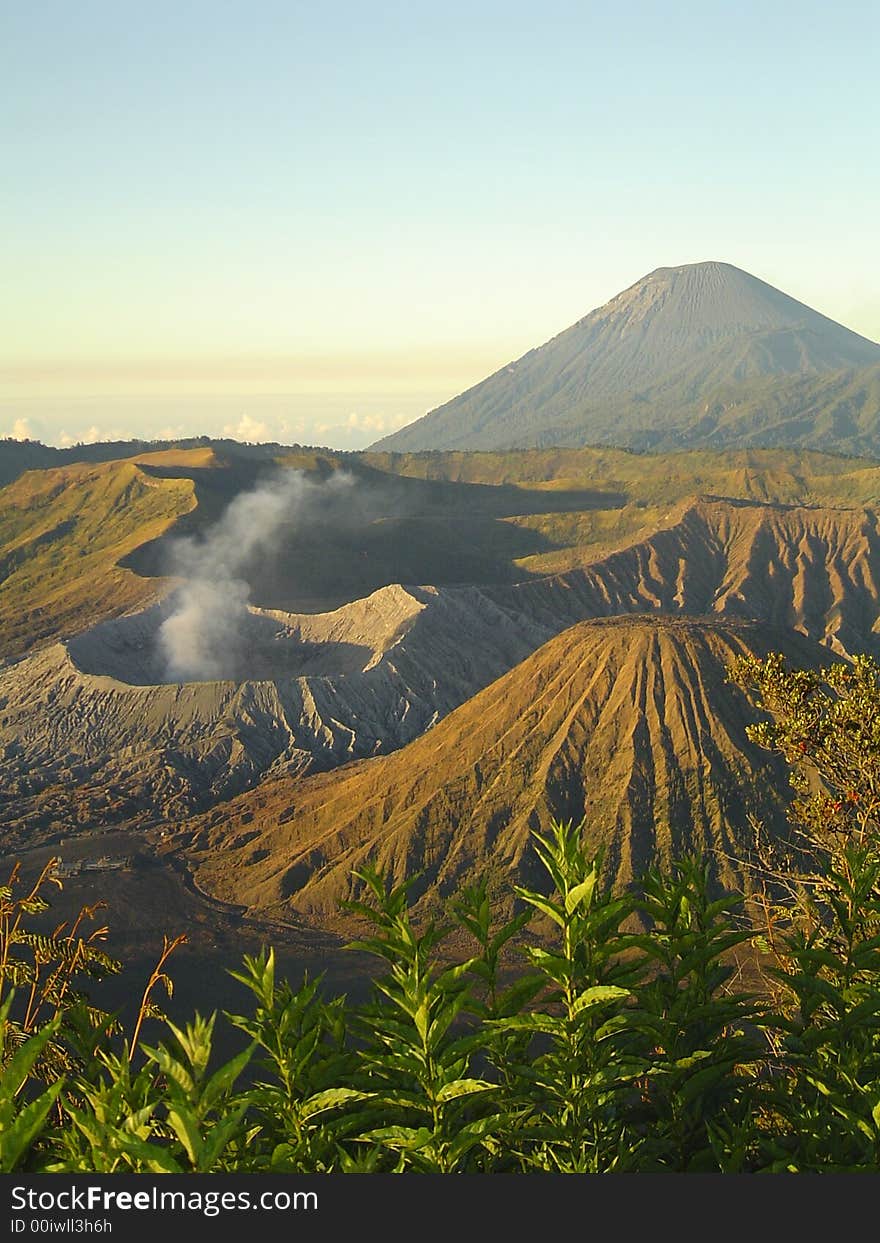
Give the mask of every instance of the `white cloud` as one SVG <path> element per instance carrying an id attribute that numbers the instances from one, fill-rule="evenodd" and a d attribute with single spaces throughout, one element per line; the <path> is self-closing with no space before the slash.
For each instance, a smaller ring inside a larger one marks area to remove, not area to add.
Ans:
<path id="1" fill-rule="evenodd" d="M 286 418 L 282 418 L 276 423 L 278 439 L 283 443 L 284 442 L 295 440 L 299 441 L 311 429 L 308 428 L 305 420 L 301 418 L 293 420 Z"/>
<path id="2" fill-rule="evenodd" d="M 17 418 L 14 422 L 10 435 L 12 439 L 19 441 L 29 440 L 34 438 L 34 433 L 29 420 L 26 418 Z"/>
<path id="3" fill-rule="evenodd" d="M 93 424 L 86 428 L 70 433 L 63 429 L 56 434 L 53 442 L 60 448 L 68 448 L 78 445 L 84 445 L 129 439 L 129 435 L 118 428 L 103 430 L 99 425 Z"/>
<path id="4" fill-rule="evenodd" d="M 345 426 L 350 429 L 376 432 L 380 433 L 395 430 L 410 421 L 412 416 L 408 414 L 389 415 L 381 413 L 371 414 L 360 414 L 353 411 L 346 420 Z"/>
<path id="5" fill-rule="evenodd" d="M 223 435 L 241 441 L 254 442 L 267 441 L 270 437 L 268 424 L 254 419 L 248 415 L 244 415 L 237 424 L 228 424 L 223 427 Z"/>

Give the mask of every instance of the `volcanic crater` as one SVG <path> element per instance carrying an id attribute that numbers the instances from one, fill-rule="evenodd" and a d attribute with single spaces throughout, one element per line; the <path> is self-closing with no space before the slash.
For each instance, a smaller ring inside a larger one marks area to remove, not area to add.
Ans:
<path id="1" fill-rule="evenodd" d="M 372 597 L 327 614 L 302 615 L 252 607 L 232 609 L 196 641 L 202 659 L 194 658 L 191 667 L 183 670 L 170 661 L 164 634 L 176 615 L 173 599 L 131 616 L 108 620 L 67 641 L 67 651 L 74 667 L 84 675 L 109 678 L 134 687 L 195 682 L 274 682 L 307 677 L 337 677 L 363 672 L 377 663 L 406 633 L 420 611 L 412 597 L 389 588 L 378 602 Z"/>

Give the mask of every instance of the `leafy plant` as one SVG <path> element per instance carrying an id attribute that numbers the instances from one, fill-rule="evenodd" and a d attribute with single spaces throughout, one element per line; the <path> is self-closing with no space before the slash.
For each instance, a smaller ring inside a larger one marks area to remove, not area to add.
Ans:
<path id="1" fill-rule="evenodd" d="M 15 990 L 15 998 L 7 996 L 2 1021 L 4 1050 L 0 1065 L 31 1036 L 44 1032 L 52 1019 L 51 1034 L 41 1043 L 39 1056 L 29 1063 L 28 1076 L 49 1083 L 72 1070 L 83 1057 L 90 1055 L 101 1036 L 115 1027 L 112 1017 L 90 1004 L 84 983 L 120 971 L 120 964 L 100 948 L 108 929 L 103 925 L 84 931 L 105 906 L 100 902 L 82 908 L 70 927 L 64 922 L 48 933 L 33 925 L 50 909 L 44 891 L 53 886 L 60 888 L 56 859 L 51 859 L 29 886 L 23 883 L 20 865 L 14 865 L 6 884 L 0 887 L 0 1003 L 8 989 Z"/>
<path id="2" fill-rule="evenodd" d="M 733 923 L 732 914 L 743 902 L 732 894 L 710 901 L 709 864 L 689 857 L 673 865 L 670 875 L 652 868 L 641 882 L 641 895 L 635 904 L 647 922 L 647 931 L 630 939 L 656 968 L 639 988 L 633 1022 L 646 1063 L 640 1101 L 634 1112 L 643 1135 L 639 1156 L 640 1166 L 681 1172 L 719 1169 L 732 1172 L 744 1169 L 752 1158 L 754 1076 L 764 1052 L 755 1027 L 762 1015 L 753 998 L 731 988 L 737 965 L 729 959 L 732 950 L 755 937 L 752 930 Z"/>
<path id="3" fill-rule="evenodd" d="M 772 945 L 776 961 L 770 972 L 781 988 L 777 1014 L 767 1024 L 777 1061 L 767 1158 L 768 1168 L 794 1170 L 876 1169 L 880 1155 L 880 761 L 880 664 L 868 657 L 837 663 L 822 672 L 790 670 L 780 655 L 762 661 L 740 661 L 733 676 L 773 718 L 749 731 L 754 741 L 780 752 L 790 765 L 794 797 L 791 814 L 793 849 L 785 869 L 767 867 L 770 882 L 782 887 L 788 900 L 772 907 L 778 933 Z"/>
<path id="4" fill-rule="evenodd" d="M 255 995 L 256 1007 L 253 1016 L 229 1015 L 232 1024 L 246 1033 L 263 1053 L 261 1065 L 267 1077 L 259 1080 L 248 1095 L 252 1114 L 259 1128 L 252 1141 L 260 1146 L 256 1160 L 275 1172 L 329 1172 L 345 1161 L 339 1140 L 359 1124 L 346 1108 L 366 1098 L 366 1093 L 345 1085 L 353 1075 L 356 1059 L 347 1045 L 347 1015 L 344 997 L 326 1003 L 320 995 L 320 981 L 305 980 L 295 993 L 287 981 L 276 983 L 274 952 L 270 950 L 255 957 L 245 956 L 243 971 L 231 973 Z"/>
<path id="5" fill-rule="evenodd" d="M 170 940 L 145 986 L 131 1039 L 84 997 L 81 978 L 114 967 L 81 926 L 96 910 L 47 937 L 32 926 L 45 915 L 50 869 L 19 897 L 17 870 L 0 897 L 0 1090 L 0 1167 L 76 1172 L 512 1172 L 875 1170 L 880 1160 L 880 669 L 869 661 L 804 675 L 775 658 L 741 667 L 737 676 L 774 718 L 754 731 L 754 739 L 782 751 L 794 769 L 791 837 L 774 856 L 764 850 L 767 937 L 757 937 L 743 917 L 743 896 L 714 893 L 709 861 L 684 858 L 665 871 L 653 868 L 627 893 L 614 893 L 602 879 L 601 859 L 588 853 L 584 825 L 554 823 L 533 842 L 548 879 L 547 892 L 517 886 L 521 912 L 497 925 L 485 884 L 466 890 L 452 902 L 452 923 L 415 925 L 408 903 L 410 882 L 394 886 L 371 866 L 358 872 L 364 898 L 348 905 L 367 927 L 355 945 L 382 963 L 370 1004 L 325 999 L 320 980 L 278 981 L 273 951 L 246 958 L 234 976 L 250 994 L 251 1011 L 224 1017 L 247 1044 L 218 1066 L 214 1038 L 217 1015 L 176 1025 L 160 1014 L 152 999 L 178 941 Z M 759 998 L 739 987 L 737 956 L 752 944 L 761 948 L 775 990 Z M 463 961 L 451 960 L 449 934 L 455 927 L 473 940 L 474 952 Z M 161 1037 L 149 1046 L 140 1041 L 148 1017 Z"/>
<path id="6" fill-rule="evenodd" d="M 61 1021 L 57 1016 L 36 1033 L 16 1043 L 14 1051 L 9 1050 L 9 1038 L 12 1030 L 8 1015 L 13 998 L 9 995 L 0 1008 L 0 1172 L 8 1173 L 22 1165 L 43 1130 L 48 1116 L 64 1086 L 61 1078 L 37 1096 L 29 1098 L 26 1089 L 37 1062 L 57 1033 Z"/>
<path id="7" fill-rule="evenodd" d="M 387 1115 L 382 1124 L 360 1134 L 359 1142 L 377 1145 L 393 1156 L 392 1170 L 445 1173 L 460 1172 L 480 1166 L 480 1156 L 491 1154 L 490 1140 L 505 1120 L 495 1101 L 495 1084 L 474 1074 L 472 1063 L 477 1042 L 473 1033 L 459 1031 L 457 1022 L 468 1001 L 467 976 L 474 965 L 472 959 L 443 970 L 433 956 L 450 929 L 432 924 L 418 933 L 411 924 L 405 903 L 410 882 L 388 889 L 378 871 L 368 867 L 356 873 L 373 901 L 349 903 L 349 908 L 373 925 L 375 934 L 353 943 L 353 947 L 375 954 L 388 964 L 387 973 L 376 981 L 378 999 L 359 1016 L 358 1031 L 363 1043 L 358 1054 L 372 1102 Z"/>
<path id="8" fill-rule="evenodd" d="M 538 1051 L 518 1069 L 528 1103 L 528 1118 L 518 1137 L 522 1166 L 568 1173 L 600 1172 L 626 1168 L 635 1155 L 626 1142 L 623 1103 L 626 1091 L 644 1069 L 641 1059 L 630 1057 L 625 1039 L 631 1020 L 628 1004 L 641 975 L 641 963 L 625 954 L 627 942 L 620 928 L 633 909 L 632 898 L 612 895 L 600 882 L 600 859 L 588 859 L 582 843 L 582 825 L 555 823 L 547 836 L 535 835 L 536 850 L 556 890 L 550 897 L 524 887 L 516 887 L 517 896 L 556 926 L 558 941 L 557 947 L 528 946 L 525 952 L 546 986 L 542 1007 L 492 1021 L 501 1030 L 529 1033 Z"/>

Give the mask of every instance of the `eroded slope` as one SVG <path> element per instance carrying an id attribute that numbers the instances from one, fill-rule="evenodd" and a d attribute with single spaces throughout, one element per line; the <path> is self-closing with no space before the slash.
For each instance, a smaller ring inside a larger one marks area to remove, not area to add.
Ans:
<path id="1" fill-rule="evenodd" d="M 731 659 L 782 645 L 802 664 L 821 658 L 815 645 L 782 637 L 750 625 L 640 617 L 581 623 L 565 631 L 401 752 L 297 783 L 273 781 L 194 823 L 191 851 L 198 883 L 214 895 L 244 903 L 277 919 L 294 913 L 324 921 L 335 919 L 338 901 L 353 895 L 352 869 L 373 858 L 398 881 L 418 874 L 416 894 L 425 908 L 482 875 L 506 891 L 512 879 L 535 881 L 538 876 L 528 834 L 555 816 L 587 820 L 592 848 L 604 847 L 608 874 L 625 883 L 653 860 L 669 861 L 687 851 L 707 852 L 716 860 L 717 878 L 730 885 L 748 882 L 740 864 L 751 842 L 750 814 L 778 824 L 786 785 L 780 764 L 746 742 L 745 727 L 757 718 L 744 697 L 724 680 Z"/>

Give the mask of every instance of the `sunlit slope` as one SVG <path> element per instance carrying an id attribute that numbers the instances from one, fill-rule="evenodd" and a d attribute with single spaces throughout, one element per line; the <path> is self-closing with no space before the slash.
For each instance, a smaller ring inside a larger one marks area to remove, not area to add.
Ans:
<path id="1" fill-rule="evenodd" d="M 637 453 L 625 449 L 594 447 L 491 451 L 364 452 L 363 459 L 380 470 L 413 478 L 548 489 L 599 488 L 621 492 L 629 503 L 666 504 L 700 493 L 732 498 L 785 504 L 868 503 L 880 501 L 880 463 L 873 459 L 801 450 L 763 449 L 694 450 L 662 453 Z"/>
<path id="2" fill-rule="evenodd" d="M 0 657 L 17 656 L 43 641 L 81 630 L 105 617 L 117 616 L 141 605 L 156 595 L 157 584 L 119 566 L 119 561 L 143 543 L 159 537 L 173 522 L 196 505 L 192 480 L 150 477 L 134 462 L 117 462 L 98 465 L 75 465 L 26 473 L 0 492 Z"/>
<path id="3" fill-rule="evenodd" d="M 877 514 L 871 510 L 776 506 L 708 500 L 682 504 L 666 527 L 581 569 L 490 589 L 495 604 L 528 616 L 539 624 L 636 612 L 719 614 L 762 622 L 777 628 L 795 630 L 841 653 L 876 652 L 880 638 L 880 537 Z"/>
<path id="4" fill-rule="evenodd" d="M 232 459 L 197 475 L 198 509 L 164 539 L 144 545 L 126 564 L 145 577 L 165 574 L 176 537 L 205 530 L 235 496 L 282 470 L 303 472 L 317 486 L 308 504 L 296 506 L 280 520 L 273 540 L 255 549 L 241 575 L 247 578 L 252 601 L 262 607 L 290 611 L 329 611 L 393 584 L 451 584 L 511 582 L 530 575 L 522 559 L 556 551 L 555 536 L 507 518 L 552 515 L 560 508 L 581 514 L 621 508 L 626 498 L 603 487 L 564 489 L 549 494 L 545 488 L 422 479 L 381 471 L 357 457 L 302 453 L 282 456 L 275 470 L 255 469 Z M 349 481 L 342 491 L 321 493 L 319 486 L 341 472 Z"/>
<path id="5" fill-rule="evenodd" d="M 822 658 L 813 645 L 743 624 L 634 617 L 576 624 L 401 751 L 298 783 L 273 781 L 192 824 L 197 882 L 210 892 L 279 918 L 295 913 L 328 921 L 353 890 L 352 869 L 373 858 L 399 881 L 418 874 L 416 894 L 427 907 L 483 875 L 504 891 L 512 879 L 537 878 L 528 833 L 553 817 L 586 818 L 591 847 L 605 849 L 607 872 L 623 883 L 653 860 L 669 860 L 691 850 L 711 853 L 719 880 L 734 884 L 747 880 L 739 864 L 751 845 L 750 814 L 778 824 L 785 783 L 780 765 L 746 741 L 745 727 L 757 718 L 742 695 L 725 681 L 728 664 L 737 655 L 782 647 L 803 664 Z"/>
<path id="6" fill-rule="evenodd" d="M 843 451 L 880 452 L 880 347 L 731 264 L 712 262 L 657 269 L 563 332 L 420 419 L 376 443 L 382 449 L 478 449 L 603 443 L 645 449 L 710 444 L 802 445 Z M 837 377 L 829 389 L 812 383 L 830 374 Z"/>
<path id="7" fill-rule="evenodd" d="M 78 464 L 97 464 L 128 459 L 156 460 L 161 453 L 167 460 L 196 464 L 199 457 L 207 455 L 214 459 L 218 454 L 225 459 L 256 464 L 271 463 L 282 455 L 309 457 L 310 451 L 300 447 L 265 444 L 249 445 L 228 439 L 199 437 L 145 441 L 137 439 L 111 442 L 79 443 L 64 449 L 53 448 L 36 441 L 19 441 L 8 438 L 0 439 L 0 487 L 11 482 L 27 470 L 55 468 Z"/>
<path id="8" fill-rule="evenodd" d="M 280 454 L 276 459 L 203 446 L 191 450 L 169 449 L 135 456 L 136 484 L 114 484 L 124 464 L 80 465 L 31 474 L 0 492 L 1 655 L 19 654 L 44 640 L 70 633 L 150 599 L 173 560 L 170 543 L 179 535 L 206 529 L 235 497 L 282 465 L 319 479 L 342 468 L 357 480 L 332 522 L 300 512 L 269 550 L 257 550 L 247 570 L 253 601 L 263 607 L 324 612 L 396 583 L 469 584 L 509 583 L 585 567 L 676 522 L 686 499 L 706 495 L 783 505 L 873 507 L 880 503 L 880 468 L 869 462 L 820 454 L 759 451 L 654 455 L 591 449 L 494 453 L 343 456 L 304 450 Z"/>

